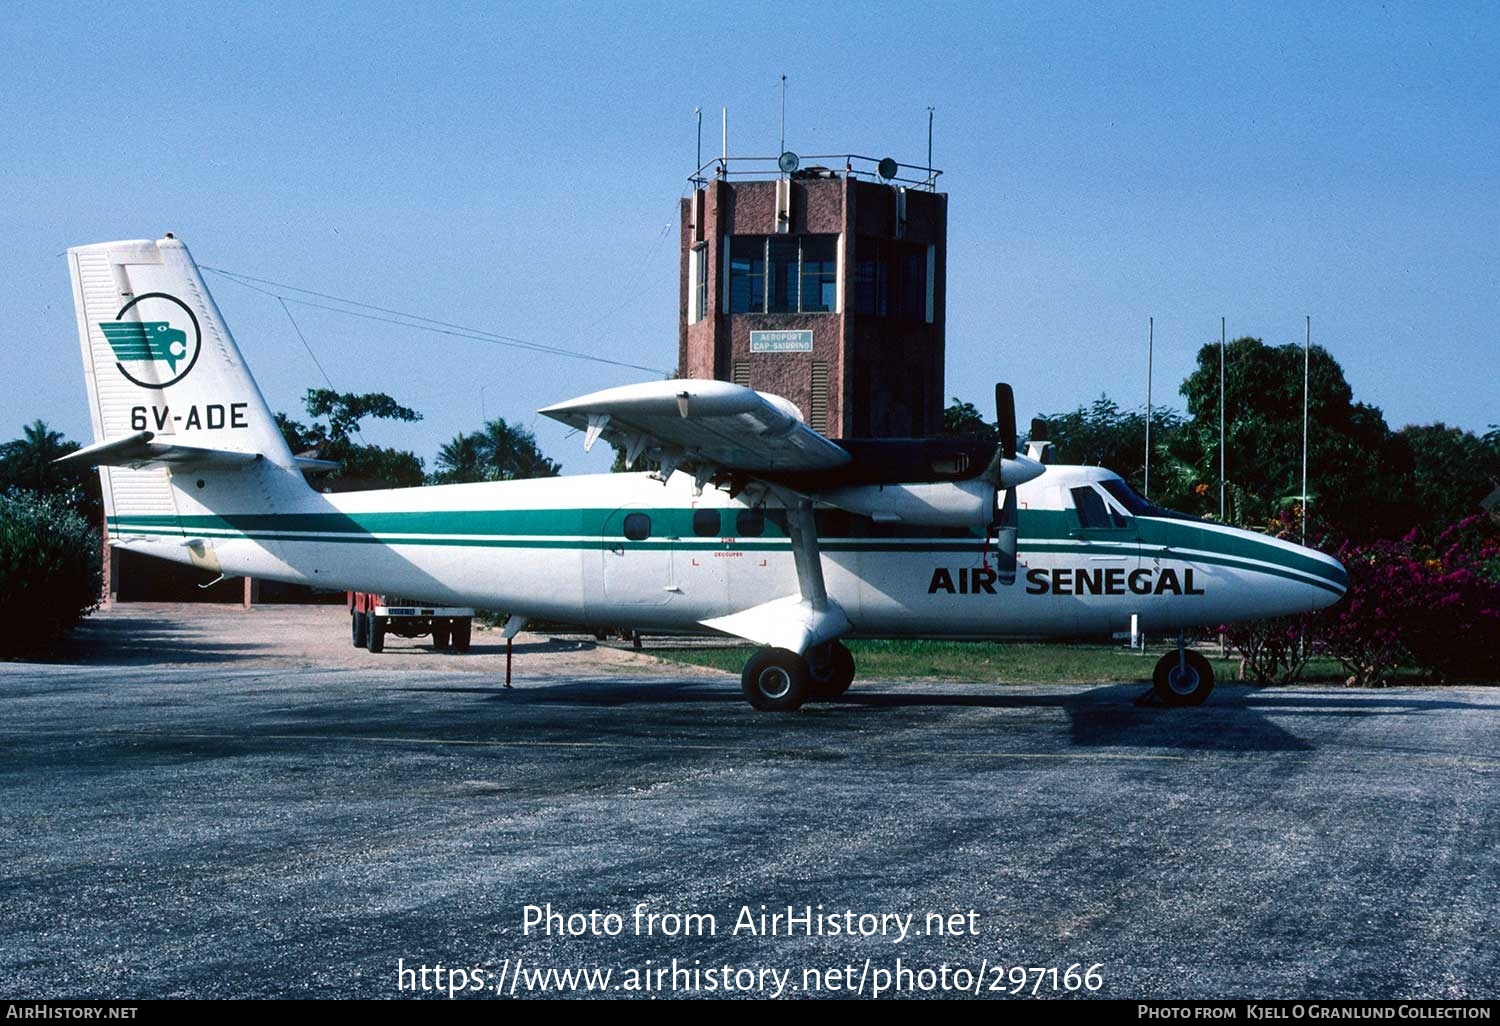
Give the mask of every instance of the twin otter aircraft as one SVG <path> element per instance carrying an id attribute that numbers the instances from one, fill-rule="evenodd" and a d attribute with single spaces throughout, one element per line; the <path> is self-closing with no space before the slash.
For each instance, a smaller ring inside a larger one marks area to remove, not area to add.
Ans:
<path id="1" fill-rule="evenodd" d="M 68 251 L 95 443 L 65 459 L 100 467 L 111 544 L 217 572 L 510 611 L 509 637 L 530 617 L 661 630 L 710 628 L 758 644 L 743 670 L 743 691 L 757 709 L 793 711 L 809 699 L 841 696 L 854 679 L 854 661 L 841 639 L 854 636 L 971 638 L 1100 635 L 1127 629 L 1133 615 L 1152 634 L 1318 609 L 1339 599 L 1347 583 L 1341 564 L 1316 550 L 1159 510 L 1103 468 L 1044 465 L 1045 442 L 1018 455 L 1010 389 L 996 386 L 1003 440 L 997 452 L 964 440 L 831 440 L 805 426 L 794 404 L 720 380 L 662 381 L 603 390 L 540 411 L 583 432 L 586 450 L 602 438 L 659 467 L 657 471 L 320 495 L 308 486 L 238 350 L 186 247 L 170 235 L 161 240 L 102 243 Z M 1170 704 L 1200 704 L 1214 685 L 1208 661 L 1180 644 L 1155 666 L 1155 690 Z"/>

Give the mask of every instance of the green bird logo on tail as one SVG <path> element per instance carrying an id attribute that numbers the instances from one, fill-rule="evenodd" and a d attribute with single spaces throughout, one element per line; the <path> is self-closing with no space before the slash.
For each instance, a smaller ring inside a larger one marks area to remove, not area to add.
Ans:
<path id="1" fill-rule="evenodd" d="M 115 321 L 101 322 L 100 326 L 116 357 L 120 362 L 133 361 L 162 360 L 167 362 L 172 373 L 176 373 L 177 362 L 188 355 L 187 337 L 184 331 L 173 328 L 166 322 Z"/>

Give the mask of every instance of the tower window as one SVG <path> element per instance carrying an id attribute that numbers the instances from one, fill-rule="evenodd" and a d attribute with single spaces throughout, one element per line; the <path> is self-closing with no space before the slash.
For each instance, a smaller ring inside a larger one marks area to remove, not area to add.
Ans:
<path id="1" fill-rule="evenodd" d="M 730 284 L 729 289 L 731 313 L 739 313 L 765 310 L 765 298 L 766 238 L 762 236 L 733 236 L 730 242 Z"/>
<path id="2" fill-rule="evenodd" d="M 705 319 L 707 315 L 707 252 L 706 245 L 700 243 L 692 248 L 689 255 L 690 261 L 691 279 L 693 283 L 693 294 L 691 301 L 689 324 L 696 323 Z"/>
<path id="3" fill-rule="evenodd" d="M 837 304 L 837 236 L 833 235 L 777 236 L 732 236 L 729 245 L 729 313 L 792 313 L 833 312 Z"/>
<path id="4" fill-rule="evenodd" d="M 853 310 L 859 314 L 931 321 L 930 247 L 868 236 L 858 236 L 855 241 L 853 277 Z"/>
<path id="5" fill-rule="evenodd" d="M 831 235 L 805 236 L 801 249 L 801 309 L 805 312 L 832 312 L 836 306 L 837 278 L 836 237 Z"/>

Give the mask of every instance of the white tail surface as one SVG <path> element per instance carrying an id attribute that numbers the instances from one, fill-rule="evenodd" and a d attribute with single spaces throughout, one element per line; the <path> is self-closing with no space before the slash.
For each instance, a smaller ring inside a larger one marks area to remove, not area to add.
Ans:
<path id="1" fill-rule="evenodd" d="M 178 465 L 110 465 L 106 450 L 99 459 L 104 498 L 112 536 L 130 535 L 130 523 L 160 522 L 160 518 L 184 518 L 184 529 L 202 515 L 265 512 L 295 504 L 309 492 L 298 467 L 185 245 L 171 238 L 114 242 L 72 248 L 68 252 L 95 446 L 136 437 L 135 446 L 176 455 Z M 194 460 L 191 451 L 200 449 L 219 458 Z M 225 454 L 254 454 L 238 466 Z"/>

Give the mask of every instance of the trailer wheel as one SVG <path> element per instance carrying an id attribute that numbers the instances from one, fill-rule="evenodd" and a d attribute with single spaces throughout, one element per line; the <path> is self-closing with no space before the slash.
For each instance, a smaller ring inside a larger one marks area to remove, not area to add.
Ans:
<path id="1" fill-rule="evenodd" d="M 369 623 L 368 634 L 368 650 L 373 653 L 379 653 L 383 651 L 387 623 L 386 618 L 376 615 L 370 615 L 368 619 Z"/>
<path id="2" fill-rule="evenodd" d="M 448 647 L 450 639 L 450 629 L 449 625 L 452 621 L 442 621 L 442 626 L 435 622 L 432 629 L 433 650 L 440 651 L 444 650 Z"/>
<path id="3" fill-rule="evenodd" d="M 367 633 L 366 614 L 358 611 L 351 611 L 352 631 L 352 640 L 354 647 L 363 648 L 367 646 Z"/>
<path id="4" fill-rule="evenodd" d="M 472 624 L 472 617 L 454 618 L 451 638 L 453 651 L 460 653 L 468 652 L 470 648 Z"/>

